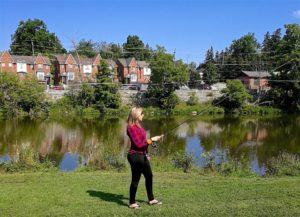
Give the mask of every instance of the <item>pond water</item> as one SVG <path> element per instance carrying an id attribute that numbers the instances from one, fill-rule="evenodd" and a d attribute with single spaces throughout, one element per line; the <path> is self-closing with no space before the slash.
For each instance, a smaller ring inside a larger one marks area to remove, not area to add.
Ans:
<path id="1" fill-rule="evenodd" d="M 263 118 L 244 117 L 240 118 L 226 117 L 197 117 L 181 125 L 173 131 L 169 131 L 190 117 L 153 118 L 144 120 L 143 125 L 149 136 L 159 135 L 163 133 L 167 133 L 155 154 L 164 157 L 170 156 L 177 152 L 185 152 L 192 153 L 198 165 L 203 167 L 203 152 L 210 152 L 214 158 L 215 162 L 221 161 L 224 152 L 237 159 L 242 156 L 249 159 L 253 170 L 258 174 L 264 174 L 265 163 L 269 159 L 277 156 L 282 152 L 300 155 L 300 116 L 284 116 L 283 117 Z M 72 171 L 78 167 L 96 163 L 112 154 L 125 157 L 131 142 L 126 134 L 126 118 L 112 118 L 110 119 L 86 120 L 43 121 L 21 120 L 10 120 L 0 121 L 0 161 L 14 161 L 18 160 L 21 150 L 25 148 L 38 156 L 46 157 L 55 163 L 58 168 L 63 171 Z"/>

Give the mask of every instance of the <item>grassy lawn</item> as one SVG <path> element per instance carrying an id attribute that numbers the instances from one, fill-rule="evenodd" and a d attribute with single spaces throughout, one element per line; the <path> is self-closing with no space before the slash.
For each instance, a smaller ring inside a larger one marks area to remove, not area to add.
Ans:
<path id="1" fill-rule="evenodd" d="M 52 172 L 46 173 L 34 173 L 0 174 L 0 216 L 117 216 L 223 216 L 300 216 L 300 177 L 266 178 L 259 178 L 255 177 L 245 178 L 210 176 L 205 176 L 194 173 L 186 174 L 179 172 L 154 173 L 154 192 L 156 197 L 162 201 L 164 205 L 149 206 L 146 202 L 146 194 L 143 177 L 141 180 L 137 194 L 137 199 L 142 209 L 134 210 L 127 208 L 130 179 L 130 173 L 104 172 L 74 172 L 70 173 Z"/>

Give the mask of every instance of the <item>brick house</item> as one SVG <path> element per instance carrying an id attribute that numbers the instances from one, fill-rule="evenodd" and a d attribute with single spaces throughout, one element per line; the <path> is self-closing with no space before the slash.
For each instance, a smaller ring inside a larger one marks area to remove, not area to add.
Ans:
<path id="1" fill-rule="evenodd" d="M 50 65 L 51 65 L 50 61 L 48 57 L 43 57 L 40 53 L 36 56 L 28 56 L 10 55 L 7 51 L 0 54 L 0 72 L 4 72 L 11 73 L 17 75 L 22 79 L 26 77 L 28 75 L 36 76 L 37 78 L 40 82 L 50 84 Z"/>
<path id="2" fill-rule="evenodd" d="M 148 83 L 150 82 L 151 70 L 149 66 L 149 63 L 148 63 L 144 61 L 137 61 L 137 66 L 138 64 L 141 75 L 143 75 L 143 80 L 140 81 L 140 83 Z"/>
<path id="3" fill-rule="evenodd" d="M 50 84 L 51 78 L 51 63 L 48 57 L 45 57 L 40 54 L 38 54 L 36 58 L 35 56 L 34 63 L 34 70 L 36 74 L 38 80 L 42 82 L 45 82 L 46 84 Z"/>
<path id="4" fill-rule="evenodd" d="M 265 91 L 270 90 L 270 88 L 268 84 L 268 79 L 271 75 L 268 72 L 264 71 L 242 71 L 238 77 L 238 79 L 242 81 L 244 85 L 247 89 L 252 91 L 265 90 Z"/>
<path id="5" fill-rule="evenodd" d="M 54 84 L 57 85 L 60 83 L 65 84 L 69 84 L 70 81 L 71 83 L 77 80 L 79 80 L 79 70 L 78 65 L 72 54 L 64 54 L 62 55 L 54 55 L 53 64 L 55 72 L 54 73 Z"/>
<path id="6" fill-rule="evenodd" d="M 74 56 L 71 54 L 65 54 L 61 55 L 54 55 L 53 66 L 54 64 L 55 72 L 55 77 L 54 81 L 55 85 L 58 85 L 59 83 L 66 84 L 86 82 L 95 82 L 96 80 L 96 74 L 98 71 L 98 66 L 100 63 L 101 58 L 99 54 L 92 58 L 80 57 Z"/>
<path id="7" fill-rule="evenodd" d="M 117 60 L 116 62 L 118 67 L 118 73 L 119 81 L 126 83 L 148 83 L 150 79 L 151 71 L 150 67 L 149 69 L 149 64 L 144 61 L 137 61 L 133 56 L 132 58 L 128 58 L 126 59 L 122 58 Z"/>
<path id="8" fill-rule="evenodd" d="M 74 59 L 75 59 L 77 63 L 80 67 L 81 81 L 84 82 L 96 82 L 96 75 L 98 71 L 98 67 L 100 64 L 101 58 L 100 54 L 97 54 L 96 56 L 92 58 L 82 57 L 79 56 L 79 58 L 75 55 L 74 54 Z"/>
<path id="9" fill-rule="evenodd" d="M 2 72 L 13 73 L 17 75 L 15 68 L 13 65 L 13 61 L 12 56 L 8 53 L 10 52 L 4 51 L 6 52 L 1 52 L 0 55 L 0 72 Z"/>

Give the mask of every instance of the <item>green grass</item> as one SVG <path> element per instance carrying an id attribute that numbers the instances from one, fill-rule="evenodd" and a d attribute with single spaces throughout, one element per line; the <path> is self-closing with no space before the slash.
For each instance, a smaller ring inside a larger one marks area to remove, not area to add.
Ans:
<path id="1" fill-rule="evenodd" d="M 108 216 L 223 216 L 300 216 L 300 177 L 264 178 L 252 177 L 244 178 L 213 176 L 203 176 L 195 172 L 191 173 L 174 172 L 154 173 L 154 192 L 156 197 L 162 201 L 164 205 L 148 206 L 146 202 L 146 194 L 143 178 L 141 179 L 137 194 L 137 199 L 142 208 L 138 210 L 127 209 L 128 197 L 128 190 L 130 182 L 130 173 L 104 172 L 81 172 L 63 173 L 59 172 L 33 173 L 0 174 L 0 216 Z"/>

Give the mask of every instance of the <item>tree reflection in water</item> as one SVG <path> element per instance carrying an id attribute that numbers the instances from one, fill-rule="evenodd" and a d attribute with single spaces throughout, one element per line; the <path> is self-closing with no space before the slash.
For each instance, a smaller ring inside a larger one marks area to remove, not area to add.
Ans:
<path id="1" fill-rule="evenodd" d="M 120 159 L 126 161 L 126 154 L 130 145 L 130 141 L 126 134 L 126 118 L 103 118 L 95 120 L 74 120 L 52 121 L 14 120 L 0 121 L 0 157 L 5 160 L 11 159 L 18 160 L 20 148 L 25 146 L 42 157 L 47 157 L 58 166 L 67 152 L 72 155 L 78 154 L 78 166 L 94 166 L 98 168 L 104 168 L 108 166 L 106 160 L 116 160 Z M 233 157 L 238 158 L 243 155 L 248 157 L 258 167 L 262 167 L 267 160 L 284 152 L 295 154 L 300 154 L 300 118 L 292 116 L 282 116 L 284 117 L 264 118 L 251 118 L 245 117 L 241 118 L 225 117 L 212 118 L 202 117 L 198 117 L 180 126 L 167 134 L 163 140 L 159 145 L 159 149 L 155 151 L 155 154 L 162 157 L 166 157 L 178 152 L 194 152 L 196 158 L 204 152 L 223 152 L 227 151 Z M 148 136 L 159 135 L 168 131 L 184 121 L 187 117 L 166 117 L 155 119 L 144 119 L 143 126 L 147 132 Z"/>

